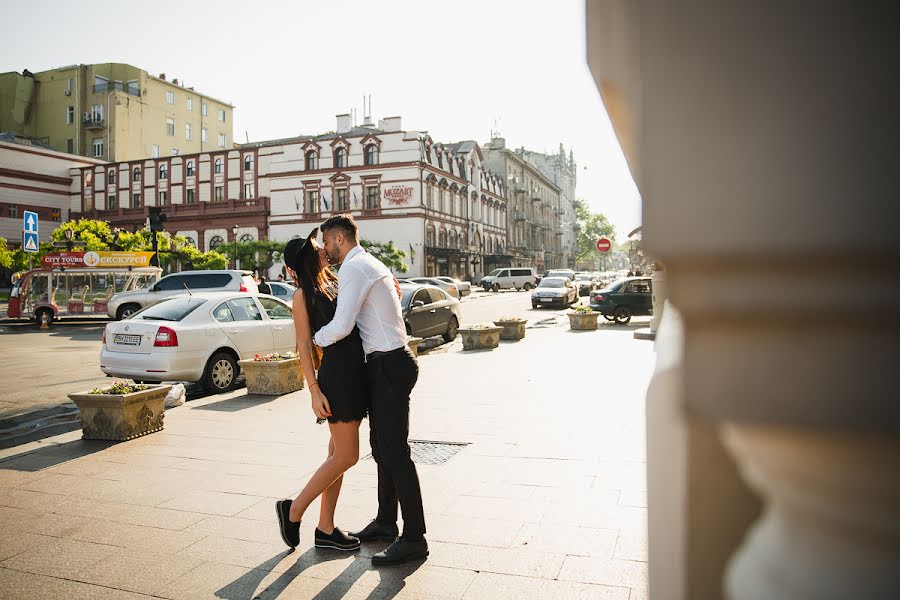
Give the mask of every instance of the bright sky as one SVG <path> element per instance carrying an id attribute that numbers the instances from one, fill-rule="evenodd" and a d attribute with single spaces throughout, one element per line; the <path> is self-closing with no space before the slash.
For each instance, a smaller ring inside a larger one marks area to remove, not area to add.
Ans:
<path id="1" fill-rule="evenodd" d="M 58 0 L 35 0 L 4 5 L 4 21 L 18 25 L 6 28 L 0 44 L 0 71 L 36 71 L 77 63 L 123 62 L 166 75 L 235 106 L 234 139 L 255 141 L 334 130 L 336 114 L 355 108 L 362 119 L 362 95 L 372 94 L 372 119 L 401 115 L 404 130 L 427 130 L 436 141 L 449 142 L 472 139 L 485 144 L 495 123 L 509 147 L 556 153 L 560 143 L 573 150 L 578 167 L 577 195 L 614 222 L 620 242 L 640 221 L 640 200 L 586 63 L 583 0 L 454 0 L 450 2 L 411 0 L 301 2 L 288 0 L 247 2 L 209 1 L 140 3 L 104 0 L 76 3 Z"/>

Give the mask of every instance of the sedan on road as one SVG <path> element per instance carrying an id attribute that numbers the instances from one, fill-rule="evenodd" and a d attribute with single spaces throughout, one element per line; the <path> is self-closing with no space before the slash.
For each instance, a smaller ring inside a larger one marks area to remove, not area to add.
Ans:
<path id="1" fill-rule="evenodd" d="M 590 273 L 576 273 L 575 279 L 575 283 L 578 289 L 579 296 L 589 296 L 592 291 L 597 287 L 597 279 Z"/>
<path id="2" fill-rule="evenodd" d="M 566 307 L 578 301 L 578 292 L 573 283 L 566 277 L 548 277 L 542 279 L 540 284 L 532 291 L 532 308 L 538 308 L 539 306 L 548 307 L 557 306 Z"/>
<path id="3" fill-rule="evenodd" d="M 272 296 L 237 292 L 207 292 L 168 298 L 138 312 L 124 320 L 107 324 L 103 332 L 100 367 L 107 375 L 147 382 L 179 381 L 200 382 L 214 394 L 234 389 L 240 370 L 237 361 L 275 352 L 290 352 L 296 350 L 295 333 L 290 305 Z"/>
<path id="4" fill-rule="evenodd" d="M 407 280 L 415 283 L 431 285 L 439 288 L 451 296 L 458 299 L 460 298 L 460 292 L 456 285 L 443 280 L 439 278 L 425 277 L 414 277 Z"/>
<path id="5" fill-rule="evenodd" d="M 471 282 L 463 281 L 449 277 L 445 276 L 438 276 L 434 278 L 449 284 L 455 285 L 458 290 L 461 297 L 468 296 L 471 292 Z"/>
<path id="6" fill-rule="evenodd" d="M 627 324 L 633 316 L 652 315 L 652 285 L 650 277 L 631 277 L 617 280 L 604 288 L 591 294 L 590 305 L 593 310 L 601 312 L 606 319 L 621 324 Z"/>
<path id="7" fill-rule="evenodd" d="M 460 301 L 435 286 L 413 283 L 400 285 L 402 296 L 401 302 L 406 329 L 408 335 L 424 338 L 440 335 L 448 342 L 452 341 L 456 338 L 461 318 Z"/>

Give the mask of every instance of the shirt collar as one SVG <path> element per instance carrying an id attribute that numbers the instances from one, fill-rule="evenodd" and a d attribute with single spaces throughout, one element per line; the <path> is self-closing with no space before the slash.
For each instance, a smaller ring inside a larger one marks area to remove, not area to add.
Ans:
<path id="1" fill-rule="evenodd" d="M 342 262 L 346 262 L 348 261 L 358 254 L 365 251 L 361 245 L 357 245 L 349 251 Z"/>

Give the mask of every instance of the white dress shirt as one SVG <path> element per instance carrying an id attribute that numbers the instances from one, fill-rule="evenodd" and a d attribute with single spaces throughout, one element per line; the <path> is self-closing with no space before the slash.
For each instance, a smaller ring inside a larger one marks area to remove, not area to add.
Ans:
<path id="1" fill-rule="evenodd" d="M 333 344 L 349 335 L 356 324 L 359 328 L 365 354 L 377 351 L 389 351 L 406 346 L 407 337 L 400 304 L 396 290 L 392 273 L 377 259 L 358 245 L 348 252 L 338 272 L 338 282 L 339 288 L 335 318 L 315 334 L 314 341 L 319 347 L 325 347 Z"/>

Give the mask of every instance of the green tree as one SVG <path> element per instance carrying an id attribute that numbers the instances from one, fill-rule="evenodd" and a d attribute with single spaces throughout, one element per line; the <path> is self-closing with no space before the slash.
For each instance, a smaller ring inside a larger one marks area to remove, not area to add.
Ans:
<path id="1" fill-rule="evenodd" d="M 271 240 L 253 240 L 253 241 L 224 244 L 217 249 L 231 261 L 237 259 L 242 269 L 257 271 L 266 271 L 282 259 L 285 243 Z"/>
<path id="2" fill-rule="evenodd" d="M 577 232 L 577 260 L 579 261 L 594 257 L 600 253 L 596 249 L 596 242 L 602 236 L 606 236 L 613 240 L 615 239 L 615 228 L 602 213 L 591 213 L 583 199 L 575 201 L 576 221 L 580 227 Z"/>
<path id="3" fill-rule="evenodd" d="M 386 242 L 375 242 L 367 240 L 360 240 L 360 245 L 367 251 L 393 271 L 401 273 L 406 273 L 409 267 L 405 260 L 407 253 L 397 248 L 392 241 Z"/>
<path id="4" fill-rule="evenodd" d="M 7 241 L 5 238 L 0 237 L 0 267 L 5 268 L 12 268 L 13 262 L 13 252 L 8 248 Z"/>

